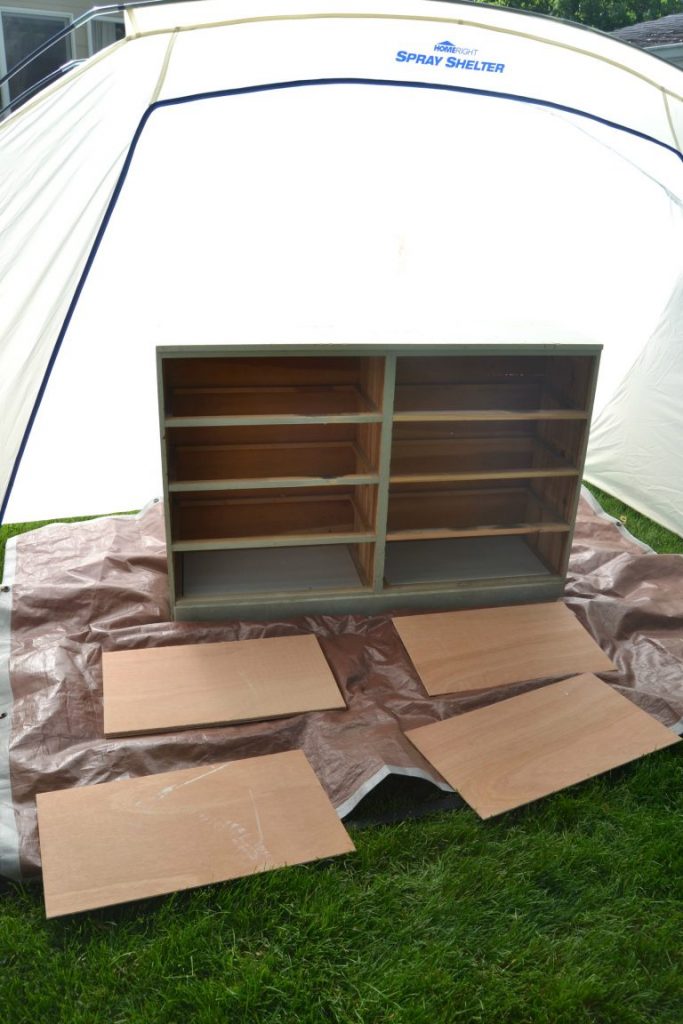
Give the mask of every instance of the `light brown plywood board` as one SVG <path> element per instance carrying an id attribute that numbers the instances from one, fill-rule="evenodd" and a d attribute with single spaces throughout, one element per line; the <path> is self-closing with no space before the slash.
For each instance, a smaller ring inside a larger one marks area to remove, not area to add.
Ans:
<path id="1" fill-rule="evenodd" d="M 37 799 L 40 840 L 47 917 L 53 917 L 181 890 L 353 851 L 354 846 L 302 751 L 289 752 L 38 795 Z"/>
<path id="2" fill-rule="evenodd" d="M 407 732 L 406 736 L 443 777 L 449 782 L 483 819 L 520 806 L 677 742 L 677 736 L 592 674 L 583 674 L 489 706 Z"/>
<path id="3" fill-rule="evenodd" d="M 582 672 L 601 672 L 616 669 L 612 662 L 563 603 L 548 603 L 428 614 L 395 618 L 393 623 L 429 695 L 484 689 L 529 680 L 570 675 Z"/>
<path id="4" fill-rule="evenodd" d="M 104 730 L 106 736 L 128 735 L 275 718 L 302 712 L 347 707 L 315 636 L 305 635 L 216 643 L 152 648 L 103 654 Z"/>

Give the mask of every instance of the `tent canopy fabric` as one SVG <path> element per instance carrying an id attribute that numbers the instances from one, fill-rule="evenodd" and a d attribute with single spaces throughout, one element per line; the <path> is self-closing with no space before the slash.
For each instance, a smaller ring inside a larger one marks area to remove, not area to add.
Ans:
<path id="1" fill-rule="evenodd" d="M 126 38 L 101 52 L 27 103 L 0 126 L 0 496 L 5 520 L 20 521 L 136 508 L 161 489 L 154 355 L 156 345 L 387 343 L 604 344 L 595 423 L 587 465 L 587 477 L 676 531 L 683 532 L 683 452 L 678 444 L 683 346 L 683 73 L 664 62 L 597 32 L 553 20 L 479 5 L 412 0 L 277 3 L 271 0 L 200 0 L 129 10 Z"/>

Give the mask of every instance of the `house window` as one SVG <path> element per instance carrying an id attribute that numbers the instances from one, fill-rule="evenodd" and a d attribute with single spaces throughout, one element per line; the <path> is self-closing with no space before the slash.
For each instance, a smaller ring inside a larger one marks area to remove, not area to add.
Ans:
<path id="1" fill-rule="evenodd" d="M 125 26 L 122 18 L 105 18 L 101 17 L 95 19 L 88 24 L 89 42 L 89 51 L 91 55 L 123 38 L 125 34 Z"/>
<path id="2" fill-rule="evenodd" d="M 50 13 L 23 9 L 0 8 L 0 74 L 3 75 L 38 47 L 72 22 L 69 14 Z M 18 97 L 25 91 L 68 62 L 72 56 L 70 38 L 65 36 L 13 77 L 2 88 L 2 105 Z"/>

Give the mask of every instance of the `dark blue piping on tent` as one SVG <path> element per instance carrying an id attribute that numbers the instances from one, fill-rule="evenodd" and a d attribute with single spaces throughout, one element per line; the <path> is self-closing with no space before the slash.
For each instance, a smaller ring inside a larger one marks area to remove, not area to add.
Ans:
<path id="1" fill-rule="evenodd" d="M 4 516 L 24 453 L 53 369 L 72 318 L 129 171 L 141 135 L 152 113 L 159 109 L 203 100 L 299 87 L 329 85 L 351 85 L 392 86 L 429 89 L 477 95 L 544 107 L 583 117 L 655 144 L 675 155 L 683 162 L 683 154 L 673 146 L 637 130 L 591 113 L 552 101 L 501 92 L 440 83 L 357 78 L 326 78 L 273 83 L 200 93 L 155 102 L 144 113 L 135 132 L 113 193 L 98 231 L 51 354 L 14 463 L 0 511 L 0 524 L 4 521 Z"/>

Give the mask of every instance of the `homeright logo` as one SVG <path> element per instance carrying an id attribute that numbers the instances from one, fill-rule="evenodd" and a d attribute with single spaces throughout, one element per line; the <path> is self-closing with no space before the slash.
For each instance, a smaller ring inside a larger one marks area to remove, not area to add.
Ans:
<path id="1" fill-rule="evenodd" d="M 469 56 L 474 56 L 478 53 L 477 49 L 459 47 L 449 41 L 444 41 L 434 46 L 434 52 L 443 52 L 455 54 L 461 54 Z"/>
<path id="2" fill-rule="evenodd" d="M 395 61 L 401 63 L 416 63 L 416 65 L 437 66 L 443 65 L 444 68 L 460 70 L 503 74 L 506 67 L 504 63 L 488 61 L 478 59 L 479 50 L 472 48 L 460 47 L 449 41 L 445 40 L 435 45 L 433 53 L 425 53 L 400 50 L 396 53 Z"/>

